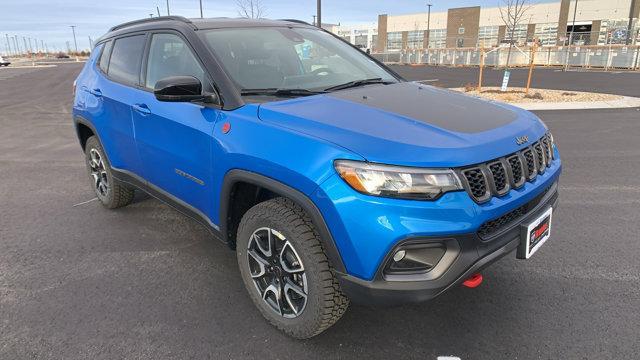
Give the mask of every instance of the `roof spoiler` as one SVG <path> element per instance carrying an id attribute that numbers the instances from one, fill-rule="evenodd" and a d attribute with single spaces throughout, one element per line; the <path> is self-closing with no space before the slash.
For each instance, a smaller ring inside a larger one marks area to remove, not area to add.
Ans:
<path id="1" fill-rule="evenodd" d="M 312 26 L 312 25 L 305 21 L 296 19 L 279 19 L 279 21 L 293 22 L 296 23 Z"/>

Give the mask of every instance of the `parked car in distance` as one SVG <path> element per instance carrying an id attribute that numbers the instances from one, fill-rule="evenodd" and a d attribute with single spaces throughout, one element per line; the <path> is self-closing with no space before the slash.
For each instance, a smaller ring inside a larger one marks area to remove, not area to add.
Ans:
<path id="1" fill-rule="evenodd" d="M 93 189 L 103 206 L 112 210 L 132 203 L 135 189 L 143 190 L 203 224 L 212 234 L 234 250 L 247 294 L 267 321 L 295 338 L 311 338 L 334 324 L 346 311 L 350 301 L 368 304 L 394 304 L 430 300 L 456 285 L 477 286 L 482 280 L 480 271 L 508 253 L 526 260 L 549 239 L 553 211 L 557 204 L 561 160 L 549 130 L 534 114 L 505 104 L 496 103 L 405 80 L 384 65 L 329 32 L 294 20 L 192 19 L 170 16 L 136 21 L 116 26 L 100 39 L 74 84 L 73 118 Z"/>
<path id="2" fill-rule="evenodd" d="M 8 66 L 12 63 L 11 62 L 1 56 L 0 57 L 0 66 Z"/>
<path id="3" fill-rule="evenodd" d="M 57 55 L 56 53 L 56 58 L 59 59 L 69 59 L 70 57 L 70 56 L 64 53 L 58 53 Z"/>

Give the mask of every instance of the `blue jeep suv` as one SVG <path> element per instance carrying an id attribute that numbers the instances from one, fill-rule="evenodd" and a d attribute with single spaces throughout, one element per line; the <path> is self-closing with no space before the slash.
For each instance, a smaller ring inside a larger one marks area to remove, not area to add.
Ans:
<path id="1" fill-rule="evenodd" d="M 549 238 L 552 213 L 556 205 L 561 164 L 554 141 L 546 126 L 533 114 L 514 107 L 406 81 L 378 61 L 326 31 L 295 20 L 197 19 L 161 17 L 117 25 L 100 39 L 75 84 L 73 119 L 94 190 L 104 207 L 113 209 L 132 203 L 135 189 L 143 190 L 203 224 L 212 234 L 235 250 L 242 280 L 252 301 L 269 322 L 295 338 L 312 338 L 333 324 L 344 314 L 350 301 L 369 304 L 393 304 L 428 300 L 457 285 L 477 286 L 482 268 L 514 250 L 518 258 L 527 259 Z"/>

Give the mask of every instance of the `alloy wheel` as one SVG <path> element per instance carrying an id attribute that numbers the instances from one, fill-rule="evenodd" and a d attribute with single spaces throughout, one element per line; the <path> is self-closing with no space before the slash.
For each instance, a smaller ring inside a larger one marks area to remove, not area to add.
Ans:
<path id="1" fill-rule="evenodd" d="M 268 227 L 263 227 L 254 231 L 249 240 L 247 250 L 248 264 L 252 280 L 263 301 L 276 313 L 286 318 L 295 318 L 302 314 L 307 303 L 308 293 L 307 280 L 304 266 L 292 243 L 281 233 Z"/>
<path id="2" fill-rule="evenodd" d="M 102 157 L 98 150 L 94 148 L 91 148 L 89 154 L 89 160 L 90 174 L 94 182 L 94 188 L 98 196 L 102 199 L 106 198 L 108 194 L 109 188 L 109 183 L 106 168 Z"/>

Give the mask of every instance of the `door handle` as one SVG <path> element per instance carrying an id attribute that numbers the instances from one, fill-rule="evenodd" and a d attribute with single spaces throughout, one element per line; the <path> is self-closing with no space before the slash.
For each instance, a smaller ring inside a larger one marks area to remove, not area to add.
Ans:
<path id="1" fill-rule="evenodd" d="M 97 89 L 93 89 L 89 90 L 89 93 L 97 97 L 101 97 L 102 95 L 102 94 L 101 90 L 96 88 Z"/>
<path id="2" fill-rule="evenodd" d="M 136 104 L 132 105 L 133 110 L 143 115 L 147 115 L 151 114 L 151 111 L 146 104 Z"/>

